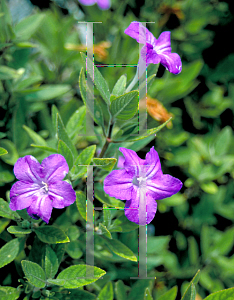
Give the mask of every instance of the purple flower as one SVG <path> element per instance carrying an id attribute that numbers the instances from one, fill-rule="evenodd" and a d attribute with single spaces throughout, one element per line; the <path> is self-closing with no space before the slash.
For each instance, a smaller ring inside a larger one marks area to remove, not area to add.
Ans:
<path id="1" fill-rule="evenodd" d="M 97 3 L 97 5 L 98 5 L 100 9 L 105 10 L 109 9 L 110 7 L 110 0 L 79 0 L 80 3 L 87 6 L 95 5 L 93 4 Z"/>
<path id="2" fill-rule="evenodd" d="M 146 60 L 147 66 L 151 63 L 156 64 L 160 63 L 170 72 L 175 74 L 179 74 L 182 69 L 182 63 L 180 57 L 177 53 L 171 53 L 170 31 L 166 31 L 161 33 L 158 39 L 155 38 L 151 32 L 140 23 L 136 21 L 133 21 L 124 32 L 131 37 L 137 40 L 138 43 L 144 44 L 141 51 L 141 55 L 144 61 Z"/>
<path id="3" fill-rule="evenodd" d="M 12 187 L 10 191 L 10 207 L 12 211 L 21 210 L 27 208 L 28 215 L 36 220 L 40 218 L 48 224 L 53 207 L 61 209 L 72 204 L 76 199 L 76 195 L 71 185 L 67 182 L 62 180 L 68 172 L 69 168 L 65 159 L 61 154 L 53 154 L 43 160 L 41 164 L 32 156 L 28 155 L 17 160 L 14 167 L 14 173 L 18 181 Z"/>
<path id="4" fill-rule="evenodd" d="M 171 196 L 177 193 L 182 188 L 182 183 L 179 179 L 175 178 L 170 175 L 163 175 L 159 158 L 157 151 L 152 147 L 146 155 L 146 159 L 144 160 L 138 157 L 135 151 L 120 147 L 119 149 L 123 154 L 125 158 L 124 165 L 124 169 L 118 170 L 114 170 L 104 179 L 104 191 L 110 196 L 122 200 L 127 200 L 125 204 L 125 214 L 128 219 L 134 223 L 139 224 L 139 206 L 140 194 L 142 194 L 143 190 L 142 186 L 144 186 L 146 201 L 146 210 L 147 214 L 146 219 L 146 224 L 149 224 L 153 219 L 156 213 L 157 205 L 156 200 L 160 200 Z M 144 223 L 139 225 L 145 225 Z"/>

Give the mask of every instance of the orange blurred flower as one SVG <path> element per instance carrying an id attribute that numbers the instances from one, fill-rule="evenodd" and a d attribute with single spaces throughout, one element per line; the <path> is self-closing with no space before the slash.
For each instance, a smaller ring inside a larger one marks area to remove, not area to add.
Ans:
<path id="1" fill-rule="evenodd" d="M 169 118 L 173 116 L 173 114 L 169 113 L 163 105 L 156 99 L 150 98 L 152 97 L 147 96 L 146 107 L 147 105 L 147 111 L 151 116 L 153 118 L 161 123 L 162 123 L 166 122 Z M 144 109 L 145 105 L 145 98 L 143 99 L 141 99 L 139 103 L 139 108 L 140 110 Z M 171 121 L 166 125 L 168 128 L 172 128 L 172 122 Z"/>
<path id="2" fill-rule="evenodd" d="M 108 56 L 108 52 L 105 50 L 111 46 L 111 43 L 107 41 L 103 41 L 98 44 L 94 45 L 94 53 L 99 61 L 101 61 L 105 60 Z M 86 51 L 86 46 L 83 45 L 67 44 L 66 43 L 65 47 L 68 51 L 69 50 Z"/>
<path id="3" fill-rule="evenodd" d="M 159 23 L 159 25 L 160 27 L 166 24 L 172 14 L 176 15 L 178 19 L 184 19 L 184 15 L 181 9 L 178 4 L 176 4 L 172 6 L 165 4 L 163 4 L 159 7 L 158 12 L 164 15 L 163 16 L 160 20 Z"/>

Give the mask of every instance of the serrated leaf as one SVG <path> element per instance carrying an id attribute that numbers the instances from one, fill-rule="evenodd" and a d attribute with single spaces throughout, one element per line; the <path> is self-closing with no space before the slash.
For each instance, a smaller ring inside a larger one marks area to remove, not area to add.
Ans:
<path id="1" fill-rule="evenodd" d="M 117 160 L 116 158 L 93 158 L 93 163 L 97 166 L 105 170 L 110 171 L 112 170 Z"/>
<path id="2" fill-rule="evenodd" d="M 86 220 L 86 198 L 85 194 L 81 191 L 76 191 L 76 204 L 79 212 L 83 219 Z"/>
<path id="3" fill-rule="evenodd" d="M 51 248 L 51 247 L 47 245 L 46 247 L 45 260 L 45 273 L 47 278 L 53 278 L 56 274 L 58 270 L 59 265 L 58 263 L 58 259 L 55 253 Z"/>
<path id="4" fill-rule="evenodd" d="M 161 125 L 155 128 L 149 129 L 147 130 L 145 135 L 142 135 L 138 137 L 134 138 L 133 139 L 130 135 L 125 141 L 126 142 L 132 142 L 141 140 L 146 138 L 154 134 L 154 135 L 167 125 L 167 123 L 169 123 L 171 121 L 172 117 L 170 118 L 165 122 Z"/>
<path id="5" fill-rule="evenodd" d="M 100 72 L 99 72 L 98 68 L 94 65 L 94 83 L 96 87 L 100 93 L 105 102 L 108 104 L 110 103 L 110 95 L 109 88 L 107 83 Z M 93 67 L 92 69 L 93 64 L 89 58 L 87 58 L 87 62 L 88 72 L 90 75 L 92 79 L 93 76 Z M 85 63 L 86 63 L 86 55 L 83 53 L 81 53 L 82 58 Z"/>
<path id="6" fill-rule="evenodd" d="M 1 197 L 0 199 L 0 216 L 5 218 L 9 218 L 10 219 L 15 220 L 16 216 L 17 218 L 17 213 L 11 210 L 9 206 L 9 203 L 4 200 Z"/>
<path id="7" fill-rule="evenodd" d="M 59 140 L 58 147 L 58 153 L 64 156 L 69 167 L 69 169 L 71 169 L 73 165 L 73 156 L 71 151 L 67 145 L 61 140 Z"/>
<path id="8" fill-rule="evenodd" d="M 42 226 L 44 227 L 34 228 L 35 232 L 40 240 L 45 243 L 53 244 L 60 243 L 65 243 L 69 242 L 69 238 L 68 237 L 64 232 L 64 231 L 56 227 L 52 226 Z"/>
<path id="9" fill-rule="evenodd" d="M 40 149 L 44 151 L 47 151 L 53 153 L 57 153 L 57 150 L 53 148 L 45 146 L 35 145 L 36 144 L 32 144 L 29 146 Z"/>
<path id="10" fill-rule="evenodd" d="M 233 300 L 234 298 L 234 288 L 230 288 L 228 289 L 219 291 L 215 293 L 213 293 L 206 297 L 204 300 Z"/>
<path id="11" fill-rule="evenodd" d="M 118 80 L 115 85 L 112 91 L 112 95 L 113 95 L 117 97 L 123 94 L 124 94 L 126 87 L 127 79 L 126 75 L 122 75 Z M 112 100 L 113 102 L 113 99 Z"/>
<path id="12" fill-rule="evenodd" d="M 112 251 L 119 256 L 127 259 L 133 261 L 137 261 L 137 258 L 131 250 L 126 246 L 118 240 L 114 239 L 105 239 L 106 244 L 108 245 L 111 250 Z"/>
<path id="13" fill-rule="evenodd" d="M 24 260 L 21 262 L 24 273 L 29 282 L 33 285 L 39 288 L 44 288 L 46 283 L 46 278 L 44 270 L 37 264 L 29 261 Z"/>
<path id="14" fill-rule="evenodd" d="M 114 119 L 115 118 L 123 120 L 127 120 L 133 117 L 135 114 L 138 108 L 138 98 L 139 92 L 137 91 L 132 91 L 128 93 L 127 93 L 116 98 L 111 102 L 110 111 Z"/>
<path id="15" fill-rule="evenodd" d="M 12 234 L 21 234 L 23 235 L 28 234 L 29 234 L 33 231 L 30 229 L 25 229 L 19 226 L 11 226 L 7 228 L 7 231 Z"/>
<path id="16" fill-rule="evenodd" d="M 195 287 L 199 280 L 200 274 L 199 275 L 200 271 L 199 269 L 197 272 L 190 283 L 181 299 L 182 300 L 192 300 L 194 299 L 190 297 L 193 297 L 194 293 L 194 291 Z M 196 295 L 196 289 L 195 291 L 195 297 Z"/>
<path id="17" fill-rule="evenodd" d="M 75 265 L 67 268 L 61 272 L 58 276 L 56 280 L 61 280 L 65 283 L 62 284 L 57 282 L 57 285 L 61 285 L 65 287 L 65 288 L 72 289 L 80 287 L 91 283 L 94 282 L 107 273 L 103 270 L 99 268 L 87 265 Z M 47 281 L 52 283 L 55 281 L 49 280 Z M 88 275 L 93 274 L 93 277 Z"/>
<path id="18" fill-rule="evenodd" d="M 97 298 L 97 300 L 113 300 L 114 295 L 113 294 L 113 289 L 112 282 L 108 282 L 102 289 L 99 294 Z"/>
<path id="19" fill-rule="evenodd" d="M 41 24 L 45 16 L 44 14 L 33 14 L 35 15 L 31 15 L 25 18 L 21 21 L 15 26 L 15 32 L 17 36 L 20 40 L 27 40 L 34 34 Z"/>
<path id="20" fill-rule="evenodd" d="M 177 290 L 178 290 L 177 286 L 174 286 L 174 287 L 165 293 L 165 294 L 158 298 L 158 300 L 175 300 L 177 295 Z"/>
<path id="21" fill-rule="evenodd" d="M 47 144 L 45 140 L 38 134 L 31 129 L 25 125 L 23 125 L 23 127 L 30 137 L 34 142 L 36 144 L 40 146 L 47 146 Z"/>
<path id="22" fill-rule="evenodd" d="M 0 268 L 1 268 L 6 265 L 13 261 L 17 256 L 19 252 L 20 246 L 19 239 L 16 238 L 5 244 L 0 250 Z"/>

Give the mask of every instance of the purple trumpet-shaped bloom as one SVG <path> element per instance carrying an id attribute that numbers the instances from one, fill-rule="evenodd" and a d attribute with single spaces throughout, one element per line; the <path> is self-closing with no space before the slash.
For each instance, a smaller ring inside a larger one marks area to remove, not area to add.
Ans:
<path id="1" fill-rule="evenodd" d="M 169 175 L 163 175 L 159 158 L 157 151 L 152 147 L 146 155 L 146 159 L 144 160 L 138 157 L 135 151 L 120 147 L 119 149 L 123 154 L 125 158 L 123 166 L 124 168 L 120 170 L 114 170 L 104 179 L 104 191 L 110 196 L 122 200 L 127 200 L 125 204 L 125 214 L 128 219 L 134 223 L 142 225 L 149 224 L 153 219 L 156 213 L 157 207 L 157 202 L 154 200 L 160 200 L 171 196 L 177 193 L 181 189 L 183 184 L 180 180 Z M 146 205 L 146 223 L 141 224 L 139 221 L 139 208 L 140 194 L 145 193 Z M 141 187 L 144 186 L 144 189 Z"/>
<path id="2" fill-rule="evenodd" d="M 53 207 L 61 209 L 72 204 L 76 200 L 76 196 L 75 192 L 70 184 L 63 180 L 69 170 L 68 164 L 63 156 L 59 154 L 53 154 L 43 160 L 41 164 L 32 156 L 28 155 L 17 160 L 14 167 L 14 173 L 18 181 L 12 187 L 10 191 L 10 207 L 12 211 L 21 210 L 27 208 L 27 212 L 29 216 L 35 219 L 39 219 L 40 218 L 48 224 L 52 211 Z"/>
<path id="3" fill-rule="evenodd" d="M 98 5 L 100 9 L 105 10 L 109 9 L 110 7 L 110 0 L 79 0 L 80 3 L 87 6 L 91 6 L 95 4 L 96 2 L 97 4 Z"/>
<path id="4" fill-rule="evenodd" d="M 156 64 L 160 63 L 170 72 L 175 74 L 179 74 L 182 69 L 182 63 L 180 57 L 177 53 L 171 53 L 170 31 L 166 31 L 161 33 L 157 40 L 152 33 L 140 23 L 136 21 L 133 21 L 124 32 L 131 37 L 135 39 L 139 43 L 144 44 L 141 51 L 141 55 L 144 61 L 146 60 L 147 67 L 151 63 Z"/>

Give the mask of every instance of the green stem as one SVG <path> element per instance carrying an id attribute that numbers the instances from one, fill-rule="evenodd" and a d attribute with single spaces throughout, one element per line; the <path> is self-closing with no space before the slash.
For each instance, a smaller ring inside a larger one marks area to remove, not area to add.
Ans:
<path id="1" fill-rule="evenodd" d="M 137 69 L 136 72 L 135 76 L 132 81 L 127 88 L 125 92 L 126 93 L 130 92 L 137 82 L 138 80 L 138 68 L 135 69 Z"/>

